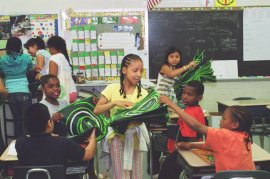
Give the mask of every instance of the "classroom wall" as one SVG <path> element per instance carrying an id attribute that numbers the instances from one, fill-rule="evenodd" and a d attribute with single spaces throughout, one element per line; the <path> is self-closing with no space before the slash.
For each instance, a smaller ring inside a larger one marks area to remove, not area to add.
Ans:
<path id="1" fill-rule="evenodd" d="M 84 10 L 107 9 L 117 9 L 140 8 L 145 8 L 146 6 L 146 1 L 144 0 L 131 0 L 133 1 L 127 0 L 78 0 L 41 0 L 43 1 L 37 0 L 23 0 L 25 1 L 17 0 L 10 0 L 8 1 L 4 0 L 0 0 L 0 11 L 1 15 L 4 14 L 13 14 L 34 13 L 58 13 L 69 8 L 71 8 L 75 10 Z"/>

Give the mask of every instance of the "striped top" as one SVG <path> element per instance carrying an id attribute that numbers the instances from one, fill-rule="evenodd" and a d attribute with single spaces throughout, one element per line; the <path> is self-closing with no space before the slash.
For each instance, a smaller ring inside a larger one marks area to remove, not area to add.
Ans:
<path id="1" fill-rule="evenodd" d="M 160 93 L 161 95 L 165 95 L 169 97 L 173 102 L 177 102 L 176 93 L 175 95 L 174 88 L 175 78 L 173 78 L 173 79 L 159 73 L 157 82 L 156 91 Z"/>

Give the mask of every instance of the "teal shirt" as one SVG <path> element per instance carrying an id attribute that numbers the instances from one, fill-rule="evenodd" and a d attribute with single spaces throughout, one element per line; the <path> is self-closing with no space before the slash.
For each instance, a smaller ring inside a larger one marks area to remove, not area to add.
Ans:
<path id="1" fill-rule="evenodd" d="M 32 70 L 33 68 L 32 58 L 29 55 L 25 54 L 13 53 L 10 55 L 7 54 L 0 58 L 0 70 L 5 76 L 5 85 L 9 93 L 15 93 L 20 92 L 29 93 L 28 82 L 26 75 L 27 70 Z"/>

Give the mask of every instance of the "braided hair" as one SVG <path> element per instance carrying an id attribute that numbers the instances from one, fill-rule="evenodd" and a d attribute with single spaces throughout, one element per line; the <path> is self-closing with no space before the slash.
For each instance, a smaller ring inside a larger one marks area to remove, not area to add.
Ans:
<path id="1" fill-rule="evenodd" d="M 127 68 L 131 61 L 141 61 L 142 63 L 142 59 L 137 55 L 133 54 L 129 54 L 125 56 L 122 61 L 120 71 L 120 82 L 121 86 L 119 91 L 121 96 L 122 94 L 125 99 L 126 97 L 126 93 L 124 83 L 125 76 L 122 71 L 124 66 L 125 67 Z M 141 95 L 141 81 L 139 81 L 138 85 L 137 83 L 138 91 L 137 97 L 138 99 Z"/>
<path id="2" fill-rule="evenodd" d="M 250 130 L 251 127 L 253 123 L 253 119 L 252 115 L 245 107 L 237 106 L 232 106 L 228 108 L 228 110 L 230 113 L 232 120 L 237 122 L 239 123 L 239 127 L 233 131 L 239 131 L 246 132 L 248 135 L 249 136 L 245 139 L 246 145 L 247 150 L 249 151 L 248 144 L 249 142 L 253 143 L 252 136 Z"/>

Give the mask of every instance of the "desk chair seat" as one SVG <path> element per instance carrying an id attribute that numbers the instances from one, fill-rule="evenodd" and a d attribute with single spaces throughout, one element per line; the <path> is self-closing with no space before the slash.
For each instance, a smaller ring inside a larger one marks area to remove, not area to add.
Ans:
<path id="1" fill-rule="evenodd" d="M 270 177 L 270 173 L 266 171 L 260 170 L 256 170 L 254 171 L 227 171 L 219 172 L 214 175 L 214 179 L 229 179 L 238 177 L 241 178 L 246 178 L 263 179 L 269 179 Z"/>
<path id="2" fill-rule="evenodd" d="M 65 173 L 65 169 L 63 165 L 51 165 L 49 166 L 19 166 L 14 168 L 14 179 L 64 179 L 66 178 Z"/>

